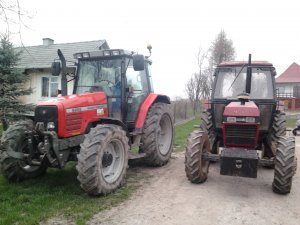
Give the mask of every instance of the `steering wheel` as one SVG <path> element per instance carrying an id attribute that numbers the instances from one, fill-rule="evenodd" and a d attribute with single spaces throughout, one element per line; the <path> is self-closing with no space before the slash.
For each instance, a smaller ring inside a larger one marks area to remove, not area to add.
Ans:
<path id="1" fill-rule="evenodd" d="M 109 88 L 110 87 L 114 86 L 114 83 L 108 80 L 101 80 L 97 83 L 99 84 L 103 82 L 103 83 L 106 82 L 105 86 L 106 84 Z"/>

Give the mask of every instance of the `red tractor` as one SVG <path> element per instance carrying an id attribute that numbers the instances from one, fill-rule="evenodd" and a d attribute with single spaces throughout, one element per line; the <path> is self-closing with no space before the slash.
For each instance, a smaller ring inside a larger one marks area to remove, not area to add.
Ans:
<path id="1" fill-rule="evenodd" d="M 237 61 L 221 63 L 216 69 L 211 99 L 207 104 L 206 110 L 202 113 L 202 122 L 199 130 L 192 132 L 187 140 L 185 168 L 186 174 L 189 180 L 193 183 L 202 183 L 206 181 L 210 162 L 220 160 L 220 173 L 224 175 L 239 176 L 256 178 L 258 165 L 275 168 L 274 179 L 272 187 L 274 192 L 282 194 L 286 194 L 290 192 L 292 184 L 292 178 L 296 171 L 295 141 L 294 137 L 286 136 L 286 120 L 285 113 L 280 109 L 276 95 L 275 83 L 274 78 L 276 74 L 274 67 L 271 63 L 264 61 L 255 61 L 251 62 L 251 55 L 249 55 L 249 61 L 245 62 Z"/>
<path id="2" fill-rule="evenodd" d="M 167 96 L 153 93 L 150 68 L 152 63 L 149 57 L 118 49 L 78 53 L 73 56 L 78 60 L 73 93 L 67 96 L 66 62 L 62 52 L 58 49 L 58 54 L 61 62 L 53 62 L 52 67 L 52 74 L 57 76 L 62 73 L 62 96 L 36 105 L 35 116 L 28 120 L 18 122 L 8 128 L 1 138 L 0 164 L 2 173 L 9 181 L 20 181 L 38 176 L 45 173 L 48 167 L 63 168 L 68 161 L 78 161 L 76 168 L 78 172 L 78 179 L 84 191 L 91 195 L 107 194 L 115 190 L 121 185 L 126 173 L 129 159 L 142 158 L 148 165 L 161 166 L 167 163 L 170 157 L 172 150 L 174 128 L 173 127 L 173 116 L 170 104 L 170 100 Z M 131 147 L 139 148 L 139 153 L 133 154 L 129 152 Z M 151 47 L 149 49 L 151 55 Z"/>

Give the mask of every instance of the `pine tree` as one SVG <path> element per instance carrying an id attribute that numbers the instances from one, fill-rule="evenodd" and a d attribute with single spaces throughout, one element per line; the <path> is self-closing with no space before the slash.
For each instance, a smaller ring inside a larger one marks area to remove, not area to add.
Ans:
<path id="1" fill-rule="evenodd" d="M 0 40 L 0 117 L 2 122 L 4 122 L 5 118 L 8 113 L 17 112 L 22 112 L 26 108 L 24 104 L 20 101 L 20 97 L 29 94 L 33 91 L 29 88 L 26 88 L 25 83 L 29 80 L 29 75 L 24 73 L 20 69 L 16 68 L 21 52 L 16 52 L 13 47 L 12 43 L 10 42 L 8 37 L 2 37 Z"/>

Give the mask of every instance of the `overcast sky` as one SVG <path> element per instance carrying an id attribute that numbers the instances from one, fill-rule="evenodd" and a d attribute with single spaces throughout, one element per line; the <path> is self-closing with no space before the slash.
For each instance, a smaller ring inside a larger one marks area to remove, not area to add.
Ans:
<path id="1" fill-rule="evenodd" d="M 216 36 L 222 29 L 227 33 L 227 37 L 231 39 L 235 48 L 237 60 L 247 60 L 248 54 L 252 53 L 252 60 L 267 60 L 273 63 L 279 75 L 293 62 L 300 64 L 300 2 L 295 0 L 273 1 L 252 0 L 248 1 L 229 0 L 223 1 L 212 0 L 206 1 L 192 0 L 169 1 L 117 0 L 101 1 L 97 0 L 73 1 L 53 0 L 49 1 L 33 0 L 19 0 L 20 6 L 32 15 L 32 19 L 26 19 L 25 23 L 29 28 L 21 26 L 22 39 L 25 46 L 40 45 L 45 37 L 54 39 L 55 43 L 63 43 L 106 39 L 111 48 L 122 48 L 147 54 L 146 46 L 149 42 L 153 47 L 153 75 L 155 92 L 168 94 L 171 98 L 185 95 L 184 88 L 187 79 L 197 70 L 196 57 L 197 49 L 201 47 L 207 49 Z M 16 46 L 21 44 L 19 36 L 13 36 L 13 41 Z M 1 23 L 1 33 L 5 27 Z M 18 28 L 11 26 L 12 30 Z"/>

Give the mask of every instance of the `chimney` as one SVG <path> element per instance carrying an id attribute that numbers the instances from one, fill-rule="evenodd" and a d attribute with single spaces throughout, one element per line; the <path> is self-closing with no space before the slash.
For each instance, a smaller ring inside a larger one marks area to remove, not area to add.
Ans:
<path id="1" fill-rule="evenodd" d="M 44 46 L 48 46 L 54 44 L 54 40 L 50 38 L 43 38 L 43 44 Z"/>

